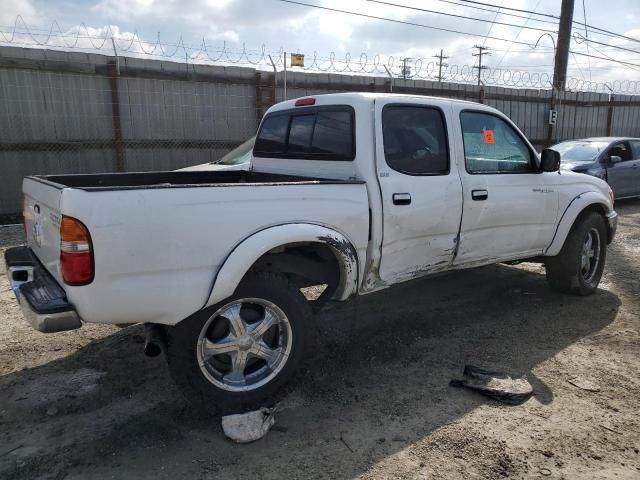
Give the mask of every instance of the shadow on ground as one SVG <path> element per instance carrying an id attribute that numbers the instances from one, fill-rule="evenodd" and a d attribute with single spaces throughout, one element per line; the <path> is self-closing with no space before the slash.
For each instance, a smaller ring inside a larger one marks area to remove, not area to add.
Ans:
<path id="1" fill-rule="evenodd" d="M 416 443 L 446 425 L 455 423 L 482 404 L 498 409 L 513 408 L 499 405 L 475 393 L 447 386 L 468 363 L 530 376 L 541 408 L 554 401 L 554 391 L 532 373 L 533 368 L 582 338 L 602 329 L 615 318 L 620 302 L 615 294 L 601 289 L 591 297 L 581 298 L 551 293 L 539 268 L 524 269 L 497 265 L 414 282 L 350 302 L 317 316 L 313 326 L 317 340 L 310 352 L 307 365 L 282 403 L 275 429 L 264 439 L 248 446 L 237 446 L 224 439 L 218 421 L 190 409 L 170 380 L 164 360 L 143 357 L 140 326 L 126 329 L 97 340 L 66 358 L 0 377 L 0 426 L 0 476 L 6 480 L 21 478 L 250 478 L 349 478 L 368 472 L 383 459 L 412 449 Z M 490 438 L 456 442 L 449 437 L 435 447 L 469 456 L 484 450 L 493 460 L 475 467 L 477 474 L 491 476 L 516 475 L 526 467 L 504 456 L 504 448 Z"/>

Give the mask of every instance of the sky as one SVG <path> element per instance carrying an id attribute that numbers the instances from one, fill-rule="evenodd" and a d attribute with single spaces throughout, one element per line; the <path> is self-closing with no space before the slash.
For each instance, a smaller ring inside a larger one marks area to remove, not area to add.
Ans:
<path id="1" fill-rule="evenodd" d="M 551 75 L 553 68 L 553 35 L 544 35 L 546 30 L 557 31 L 553 18 L 537 16 L 522 12 L 503 10 L 457 0 L 391 0 L 385 3 L 362 0 L 299 0 L 304 3 L 472 34 L 466 35 L 325 10 L 272 0 L 0 0 L 0 44 L 29 45 L 49 39 L 49 44 L 58 49 L 112 52 L 111 41 L 100 40 L 106 35 L 113 36 L 120 54 L 127 55 L 126 50 L 156 59 L 168 54 L 177 61 L 208 62 L 207 56 L 200 46 L 206 44 L 209 58 L 216 58 L 224 45 L 233 60 L 245 48 L 250 52 L 249 59 L 257 61 L 263 48 L 277 58 L 281 51 L 305 53 L 307 67 L 317 54 L 319 66 L 327 67 L 329 58 L 334 55 L 336 68 L 343 68 L 346 55 L 351 57 L 351 68 L 356 69 L 365 58 L 370 68 L 376 56 L 385 64 L 392 58 L 391 73 L 400 75 L 400 59 L 407 58 L 414 74 L 435 76 L 433 57 L 443 50 L 449 67 L 444 71 L 452 73 L 476 64 L 474 44 L 490 48 L 482 63 L 492 69 L 509 69 Z M 575 0 L 574 20 L 591 25 L 632 38 L 625 39 L 592 31 L 586 33 L 583 26 L 574 25 L 568 75 L 587 82 L 640 81 L 640 0 L 583 0 Z M 486 0 L 490 4 L 559 16 L 560 0 Z M 434 12 L 477 18 L 481 21 L 443 15 Z M 421 8 L 430 12 L 398 7 L 399 5 Z M 587 57 L 583 54 L 603 57 L 599 59 Z M 585 34 L 592 43 L 583 42 Z M 155 45 L 160 38 L 162 50 Z M 614 62 L 610 58 L 634 65 Z M 179 47 L 180 39 L 187 49 Z M 538 48 L 530 48 L 539 40 Z M 240 63 L 249 63 L 244 56 Z"/>

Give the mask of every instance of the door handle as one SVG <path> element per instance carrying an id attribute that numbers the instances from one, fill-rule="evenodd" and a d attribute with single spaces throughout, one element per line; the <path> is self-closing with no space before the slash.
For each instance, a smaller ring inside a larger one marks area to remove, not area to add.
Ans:
<path id="1" fill-rule="evenodd" d="M 411 202 L 411 195 L 408 193 L 394 193 L 392 197 L 393 203 L 395 205 L 409 205 Z"/>
<path id="2" fill-rule="evenodd" d="M 487 199 L 488 197 L 488 191 L 486 190 L 472 190 L 471 195 L 472 193 L 472 199 L 478 201 L 482 201 Z"/>

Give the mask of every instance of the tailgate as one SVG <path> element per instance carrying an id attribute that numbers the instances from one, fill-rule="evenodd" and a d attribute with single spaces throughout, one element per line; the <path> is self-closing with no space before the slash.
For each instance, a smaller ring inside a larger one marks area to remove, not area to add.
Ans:
<path id="1" fill-rule="evenodd" d="M 58 282 L 62 284 L 59 272 L 60 242 L 60 234 L 59 230 L 61 221 L 60 204 L 62 189 L 56 187 L 31 178 L 25 178 L 23 182 L 25 227 L 26 231 L 27 243 L 47 270 Z"/>

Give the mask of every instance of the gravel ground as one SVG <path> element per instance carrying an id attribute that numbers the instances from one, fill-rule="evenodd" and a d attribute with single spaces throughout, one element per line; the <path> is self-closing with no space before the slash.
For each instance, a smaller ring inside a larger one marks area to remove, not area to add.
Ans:
<path id="1" fill-rule="evenodd" d="M 45 335 L 33 331 L 23 320 L 3 275 L 0 284 L 0 479 L 166 478 L 219 479 L 248 478 L 423 478 L 446 479 L 475 478 L 640 479 L 640 375 L 640 200 L 617 204 L 621 217 L 618 237 L 610 249 L 604 278 L 598 293 L 585 299 L 557 294 L 547 289 L 543 267 L 529 263 L 514 267 L 497 265 L 414 282 L 363 298 L 319 315 L 312 326 L 319 340 L 310 353 L 310 366 L 298 378 L 291 393 L 283 400 L 274 428 L 264 440 L 243 447 L 225 440 L 217 419 L 208 418 L 191 409 L 170 381 L 163 358 L 148 359 L 142 355 L 142 329 L 88 325 L 76 331 Z M 459 376 L 468 363 L 528 376 L 535 389 L 534 397 L 521 406 L 505 406 L 473 392 L 449 387 L 449 379 Z M 0 229 L 0 245 L 20 240 Z M 586 391 L 570 383 L 591 382 L 599 391 Z"/>
<path id="2" fill-rule="evenodd" d="M 0 225 L 0 248 L 20 244 L 23 240 L 23 227 L 20 223 L 20 225 Z"/>

